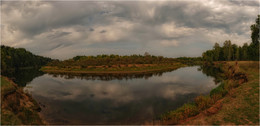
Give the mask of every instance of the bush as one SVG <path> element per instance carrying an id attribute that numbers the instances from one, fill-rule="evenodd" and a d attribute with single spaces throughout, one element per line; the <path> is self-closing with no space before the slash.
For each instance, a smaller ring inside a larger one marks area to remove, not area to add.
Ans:
<path id="1" fill-rule="evenodd" d="M 228 92 L 229 91 L 224 88 L 225 86 L 225 82 L 222 82 L 217 88 L 213 89 L 210 93 L 210 97 L 213 97 L 214 95 L 217 96 L 217 95 L 221 96 L 221 98 L 227 94 Z"/>
<path id="2" fill-rule="evenodd" d="M 1 115 L 1 125 L 21 125 L 22 123 L 22 121 L 12 112 L 8 110 L 2 110 Z"/>
<path id="3" fill-rule="evenodd" d="M 199 96 L 195 98 L 195 103 L 197 106 L 199 110 L 203 110 L 209 107 L 211 107 L 209 106 L 213 104 L 213 100 L 208 96 Z"/>
<path id="4" fill-rule="evenodd" d="M 238 81 L 227 81 L 224 86 L 224 89 L 228 91 L 232 89 L 233 88 L 235 88 L 239 86 L 239 85 Z"/>
<path id="5" fill-rule="evenodd" d="M 196 105 L 194 104 L 184 104 L 183 106 L 173 111 L 171 111 L 161 116 L 161 119 L 164 120 L 170 120 L 170 119 L 172 120 L 174 124 L 176 124 L 181 120 L 195 115 L 199 113 L 199 111 Z"/>

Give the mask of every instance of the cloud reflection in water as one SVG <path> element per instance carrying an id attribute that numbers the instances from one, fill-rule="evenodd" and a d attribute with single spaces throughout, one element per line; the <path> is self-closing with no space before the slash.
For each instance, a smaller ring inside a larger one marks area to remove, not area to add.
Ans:
<path id="1" fill-rule="evenodd" d="M 187 67 L 185 68 L 181 68 L 172 72 L 165 73 L 161 76 L 153 76 L 149 78 L 139 78 L 127 80 L 120 80 L 116 79 L 107 81 L 97 80 L 88 80 L 76 78 L 72 79 L 68 79 L 59 76 L 55 77 L 51 75 L 46 74 L 33 80 L 30 84 L 26 85 L 33 87 L 28 89 L 36 99 L 40 97 L 48 100 L 52 107 L 59 103 L 64 103 L 60 106 L 66 106 L 65 104 L 75 103 L 84 105 L 82 109 L 85 109 L 88 113 L 90 108 L 95 108 L 96 112 L 91 113 L 92 117 L 94 115 L 100 116 L 103 115 L 102 118 L 109 118 L 101 113 L 111 113 L 119 116 L 123 116 L 118 113 L 124 113 L 125 109 L 128 109 L 132 111 L 136 114 L 141 112 L 142 118 L 147 117 L 153 116 L 155 110 L 158 111 L 168 109 L 167 104 L 171 106 L 170 104 L 179 104 L 190 100 L 184 98 L 191 97 L 188 95 L 196 95 L 208 93 L 212 88 L 216 87 L 215 83 L 213 82 L 213 78 L 203 75 L 200 71 L 196 71 L 198 67 Z M 103 110 L 104 106 L 108 107 L 119 108 L 115 110 L 107 109 Z M 140 107 L 135 111 L 130 109 L 133 107 L 136 105 Z M 68 107 L 72 111 L 76 111 L 76 109 Z M 83 114 L 84 110 L 77 110 Z M 101 112 L 97 112 L 98 110 L 102 110 Z M 90 104 L 95 104 L 94 107 Z M 162 108 L 164 105 L 166 108 Z M 89 115 L 85 113 L 85 116 Z M 147 115 L 143 114 L 147 113 Z"/>

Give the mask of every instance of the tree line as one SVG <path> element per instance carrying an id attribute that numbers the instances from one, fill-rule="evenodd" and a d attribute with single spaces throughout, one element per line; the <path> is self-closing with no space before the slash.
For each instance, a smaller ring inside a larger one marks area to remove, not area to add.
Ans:
<path id="1" fill-rule="evenodd" d="M 51 58 L 47 58 L 42 56 L 35 55 L 28 51 L 23 48 L 15 48 L 7 46 L 1 45 L 1 74 L 4 75 L 10 74 L 21 68 L 30 67 L 39 67 L 45 65 L 52 60 Z"/>
<path id="2" fill-rule="evenodd" d="M 79 66 L 85 68 L 83 67 L 92 66 L 100 66 L 104 65 L 109 66 L 116 65 L 120 65 L 139 64 L 157 64 L 172 63 L 177 60 L 173 58 L 167 58 L 162 56 L 158 56 L 150 55 L 150 54 L 146 52 L 144 55 L 135 55 L 137 54 L 131 55 L 125 55 L 123 56 L 111 54 L 112 55 L 108 55 L 102 54 L 104 55 L 90 56 L 76 56 L 70 59 L 62 61 L 56 60 L 53 61 L 47 64 L 49 66 L 57 66 L 61 68 L 67 67 L 70 66 Z"/>
<path id="3" fill-rule="evenodd" d="M 202 60 L 202 58 L 200 57 L 179 57 L 175 59 L 177 60 L 176 61 L 181 63 L 184 64 L 191 66 L 196 65 L 200 65 Z"/>
<path id="4" fill-rule="evenodd" d="M 226 40 L 223 45 L 222 47 L 217 43 L 216 42 L 212 50 L 208 50 L 202 54 L 202 59 L 206 61 L 233 61 L 238 60 L 236 61 L 244 60 L 242 61 L 249 60 L 258 61 L 259 59 L 259 15 L 258 16 L 255 24 L 251 25 L 251 38 L 252 42 L 250 44 L 246 43 L 243 44 L 243 46 L 239 46 L 235 44 L 232 44 L 230 40 Z"/>

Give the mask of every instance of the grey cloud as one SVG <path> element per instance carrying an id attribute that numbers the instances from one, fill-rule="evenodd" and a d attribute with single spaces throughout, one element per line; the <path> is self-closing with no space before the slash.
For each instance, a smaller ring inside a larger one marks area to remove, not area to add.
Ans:
<path id="1" fill-rule="evenodd" d="M 86 4 L 82 4 L 75 2 L 21 2 L 7 2 L 4 6 L 6 5 L 7 10 L 15 10 L 19 11 L 22 15 L 22 17 L 17 18 L 19 19 L 10 18 L 10 23 L 14 24 L 17 28 L 30 35 L 34 35 L 39 34 L 43 32 L 45 32 L 51 29 L 62 27 L 67 27 L 75 25 L 89 25 L 94 22 L 92 21 L 95 16 L 95 14 L 99 11 L 100 7 L 96 4 L 91 3 L 91 2 Z M 10 5 L 13 9 L 9 9 Z M 8 14 L 12 15 L 12 12 Z"/>
<path id="2" fill-rule="evenodd" d="M 69 1 L 63 2 L 59 1 L 55 2 L 41 2 L 37 1 L 17 2 L 2 2 L 3 44 L 18 47 L 23 47 L 28 49 L 34 53 L 55 58 L 66 59 L 76 55 L 94 55 L 102 53 L 133 54 L 143 54 L 145 50 L 155 55 L 162 55 L 171 57 L 186 56 L 199 56 L 204 51 L 211 48 L 214 42 L 221 42 L 225 39 L 230 39 L 234 42 L 240 44 L 250 40 L 250 26 L 254 21 L 258 12 L 258 3 L 255 1 L 246 1 L 222 0 L 220 1 L 210 1 L 214 3 L 212 4 L 208 1 L 165 1 L 159 2 L 153 1 L 125 2 L 121 1 L 109 2 L 75 2 Z"/>
<path id="3" fill-rule="evenodd" d="M 90 28 L 89 31 L 94 31 L 94 29 L 92 28 Z"/>
<path id="4" fill-rule="evenodd" d="M 241 0 L 229 0 L 225 1 L 219 1 L 224 3 L 227 4 L 231 4 L 232 6 L 232 4 L 240 6 L 252 6 L 259 7 L 259 1 L 255 0 L 247 0 L 249 1 Z"/>
<path id="5" fill-rule="evenodd" d="M 106 30 L 102 30 L 102 31 L 99 32 L 101 33 L 106 33 L 107 31 Z"/>
<path id="6" fill-rule="evenodd" d="M 59 38 L 60 37 L 71 34 L 70 32 L 57 32 L 53 34 L 48 36 L 47 37 L 51 39 Z"/>

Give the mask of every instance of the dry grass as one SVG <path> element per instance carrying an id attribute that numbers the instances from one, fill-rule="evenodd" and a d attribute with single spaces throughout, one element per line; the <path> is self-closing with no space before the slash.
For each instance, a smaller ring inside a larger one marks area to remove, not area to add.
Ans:
<path id="1" fill-rule="evenodd" d="M 227 87 L 225 89 L 229 89 L 228 93 L 222 100 L 223 105 L 220 110 L 216 113 L 212 115 L 209 115 L 205 113 L 202 113 L 197 116 L 187 120 L 187 121 L 182 122 L 181 124 L 204 125 L 217 125 L 222 124 L 227 125 L 229 124 L 234 125 L 246 125 L 259 125 L 259 62 L 249 61 L 240 61 L 242 62 L 238 62 L 239 67 L 239 71 L 242 72 L 246 73 L 248 76 L 249 81 L 235 88 L 230 89 Z M 234 62 L 228 62 L 229 65 L 233 65 L 236 63 Z"/>
<path id="2" fill-rule="evenodd" d="M 18 88 L 16 84 L 7 78 L 1 76 L 1 124 L 4 125 L 16 125 L 29 124 L 31 125 L 42 124 L 42 122 L 36 110 L 40 108 L 39 107 L 37 103 L 32 99 L 32 97 L 27 94 L 24 93 L 21 88 Z"/>

